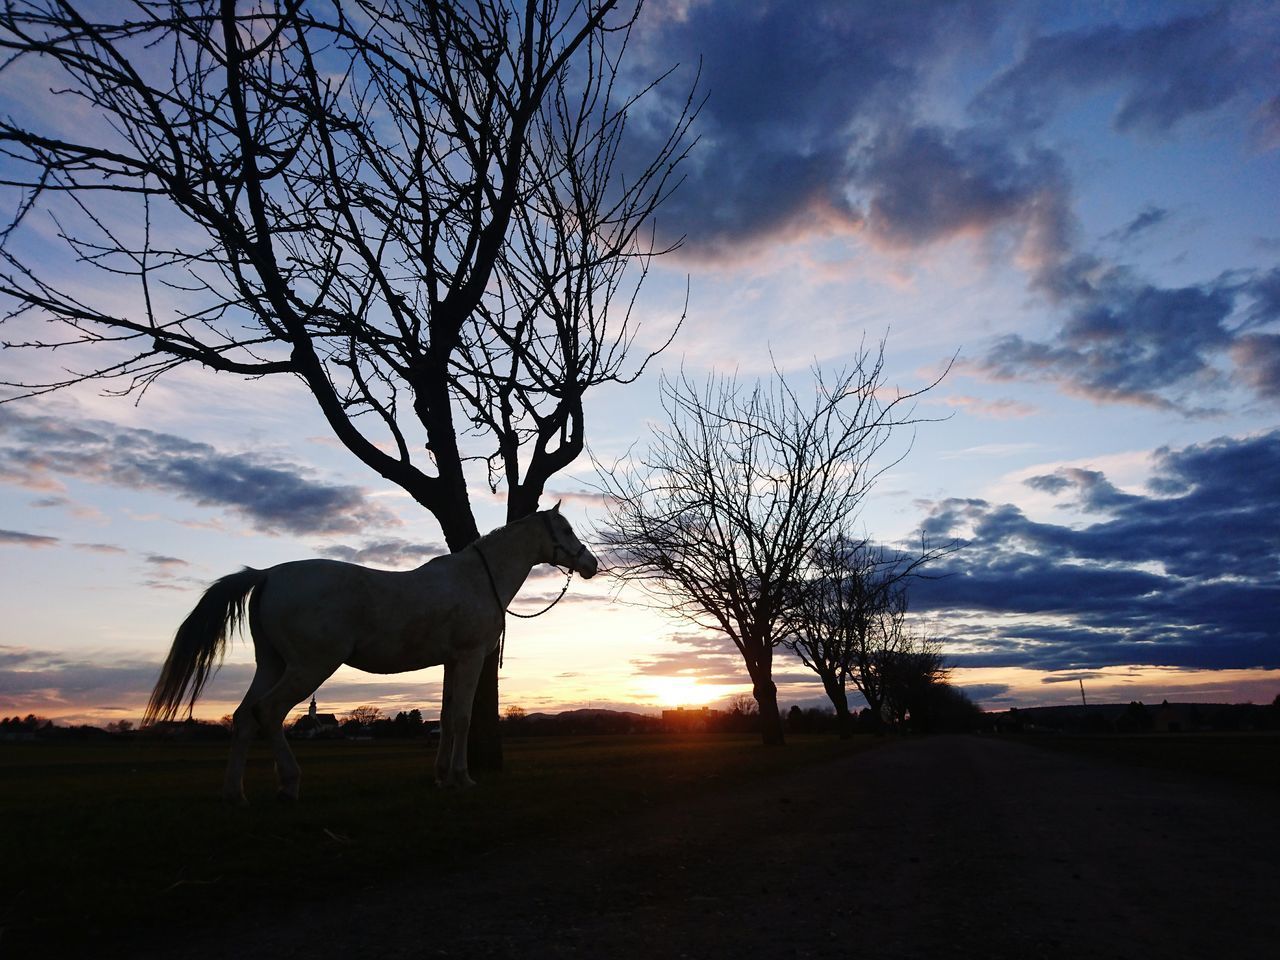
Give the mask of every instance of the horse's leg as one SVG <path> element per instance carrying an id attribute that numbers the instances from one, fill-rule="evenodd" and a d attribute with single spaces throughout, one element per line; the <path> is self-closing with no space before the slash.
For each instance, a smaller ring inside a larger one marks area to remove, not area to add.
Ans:
<path id="1" fill-rule="evenodd" d="M 283 675 L 252 709 L 256 722 L 265 731 L 274 753 L 279 787 L 279 795 L 282 799 L 297 800 L 299 795 L 300 769 L 288 744 L 283 727 L 284 721 L 291 709 L 321 686 L 340 664 L 318 668 L 314 666 L 304 669 L 291 664 L 286 666 Z"/>
<path id="2" fill-rule="evenodd" d="M 440 735 L 435 764 L 435 779 L 437 786 L 444 786 L 448 780 L 453 746 L 453 729 L 450 708 L 453 699 L 454 677 L 454 666 L 448 662 L 444 667 L 440 716 Z"/>
<path id="3" fill-rule="evenodd" d="M 230 802 L 247 805 L 243 789 L 243 776 L 250 745 L 257 728 L 253 707 L 266 692 L 276 685 L 283 672 L 283 662 L 275 655 L 261 655 L 252 681 L 240 705 L 233 714 L 233 739 L 223 787 L 223 798 Z"/>
<path id="4" fill-rule="evenodd" d="M 448 768 L 442 781 L 442 785 L 460 787 L 475 786 L 467 770 L 468 736 L 474 696 L 482 669 L 484 657 L 482 652 L 446 666 L 446 700 L 442 709 L 442 731 L 441 752 L 445 750 L 445 735 L 446 723 L 449 730 L 448 754 L 437 760 L 437 775 L 441 759 L 447 759 Z"/>

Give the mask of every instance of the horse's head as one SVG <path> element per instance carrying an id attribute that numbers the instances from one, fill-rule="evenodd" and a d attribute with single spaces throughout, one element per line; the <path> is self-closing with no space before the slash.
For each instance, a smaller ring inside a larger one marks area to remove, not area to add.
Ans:
<path id="1" fill-rule="evenodd" d="M 555 506 L 541 513 L 549 539 L 548 549 L 550 554 L 547 562 L 562 566 L 567 566 L 587 580 L 598 572 L 598 560 L 580 541 L 569 522 L 561 514 L 559 510 L 560 503 L 558 501 Z"/>

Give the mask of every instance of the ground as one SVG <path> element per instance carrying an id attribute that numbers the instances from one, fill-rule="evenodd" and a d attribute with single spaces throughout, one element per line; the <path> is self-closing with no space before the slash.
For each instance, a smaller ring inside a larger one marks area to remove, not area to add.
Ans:
<path id="1" fill-rule="evenodd" d="M 775 778 L 703 792 L 686 803 L 668 803 L 553 839 L 507 845 L 468 865 L 361 888 L 346 895 L 277 913 L 265 908 L 229 915 L 220 933 L 183 945 L 180 955 L 191 958 L 484 957 L 539 958 L 792 957 L 1175 958 L 1271 956 L 1280 938 L 1280 825 L 1272 791 L 1244 784 L 1133 767 L 992 738 L 940 737 L 898 742 Z M 176 956 L 172 944 L 154 956 Z"/>

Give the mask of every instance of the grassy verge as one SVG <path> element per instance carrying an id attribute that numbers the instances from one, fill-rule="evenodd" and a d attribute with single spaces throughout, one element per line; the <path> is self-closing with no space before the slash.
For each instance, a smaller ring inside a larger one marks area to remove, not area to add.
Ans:
<path id="1" fill-rule="evenodd" d="M 301 804 L 281 804 L 274 800 L 274 779 L 264 746 L 255 751 L 246 780 L 250 808 L 227 807 L 216 799 L 226 753 L 225 745 L 128 742 L 87 745 L 51 743 L 5 745 L 0 754 L 7 892 L 0 909 L 0 955 L 54 955 L 89 948 L 100 956 L 123 950 L 139 930 L 179 926 L 193 935 L 238 909 L 267 902 L 279 908 L 391 882 L 411 871 L 448 870 L 489 853 L 577 830 L 738 783 L 775 777 L 867 747 L 871 742 L 795 737 L 784 750 L 763 750 L 752 737 L 682 738 L 611 737 L 514 740 L 507 743 L 507 770 L 469 791 L 437 791 L 430 782 L 431 752 L 424 742 L 320 742 L 296 746 L 304 778 Z"/>
<path id="2" fill-rule="evenodd" d="M 1105 760 L 1191 776 L 1212 778 L 1280 791 L 1280 736 L 1273 733 L 1208 733 L 1204 734 L 1158 734 L 1085 736 L 1039 735 L 1021 738 L 1028 744 L 1090 756 Z"/>

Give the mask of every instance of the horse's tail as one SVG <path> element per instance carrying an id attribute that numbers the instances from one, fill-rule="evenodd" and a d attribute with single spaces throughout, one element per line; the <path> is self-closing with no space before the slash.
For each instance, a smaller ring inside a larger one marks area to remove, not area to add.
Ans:
<path id="1" fill-rule="evenodd" d="M 225 576 L 213 583 L 177 630 L 172 646 L 144 713 L 142 724 L 174 720 L 185 698 L 189 713 L 210 676 L 220 665 L 228 637 L 244 622 L 248 594 L 265 579 L 266 572 L 247 567 L 239 572 Z"/>

